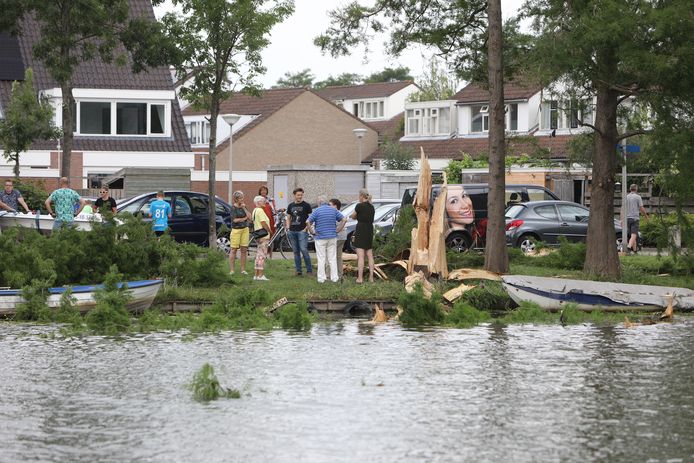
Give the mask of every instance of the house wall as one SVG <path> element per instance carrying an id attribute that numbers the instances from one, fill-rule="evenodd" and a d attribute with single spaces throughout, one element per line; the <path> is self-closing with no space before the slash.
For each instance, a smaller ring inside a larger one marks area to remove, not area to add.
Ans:
<path id="1" fill-rule="evenodd" d="M 406 103 L 410 95 L 418 90 L 415 85 L 409 85 L 386 98 L 384 111 L 385 119 L 391 119 L 404 111 Z"/>
<path id="2" fill-rule="evenodd" d="M 296 165 L 292 166 L 282 166 L 270 167 L 267 184 L 271 194 L 278 202 L 277 194 L 274 190 L 274 176 L 287 176 L 287 189 L 288 201 L 292 200 L 291 192 L 299 186 L 304 189 L 304 199 L 311 204 L 316 203 L 319 195 L 324 195 L 330 198 L 338 198 L 344 203 L 358 200 L 358 191 L 366 186 L 365 176 L 369 166 L 327 165 Z M 346 184 L 351 186 L 345 190 Z"/>
<path id="3" fill-rule="evenodd" d="M 376 150 L 378 143 L 378 134 L 367 125 L 342 111 L 337 109 L 329 102 L 309 92 L 305 92 L 296 98 L 233 142 L 232 151 L 233 171 L 264 171 L 271 165 L 304 164 L 356 164 Z M 358 141 L 352 131 L 355 128 L 366 128 L 367 132 L 362 140 L 362 159 L 358 159 L 359 146 Z M 218 159 L 218 170 L 228 170 L 228 156 L 221 155 Z"/>

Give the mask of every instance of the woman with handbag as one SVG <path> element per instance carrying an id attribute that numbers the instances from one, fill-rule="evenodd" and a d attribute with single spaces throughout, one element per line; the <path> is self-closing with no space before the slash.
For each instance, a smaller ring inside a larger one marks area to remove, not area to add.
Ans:
<path id="1" fill-rule="evenodd" d="M 240 248 L 240 260 L 241 274 L 247 275 L 246 268 L 246 263 L 247 253 L 250 237 L 250 233 L 249 229 L 251 217 L 250 213 L 244 203 L 244 194 L 240 191 L 233 192 L 233 204 L 231 208 L 232 229 L 230 236 L 230 252 L 229 257 L 230 275 L 234 275 L 235 271 L 235 261 L 237 252 Z"/>
<path id="2" fill-rule="evenodd" d="M 264 274 L 264 268 L 265 262 L 268 256 L 268 245 L 270 237 L 270 221 L 263 208 L 266 200 L 263 196 L 258 195 L 254 199 L 255 208 L 252 214 L 252 218 L 254 226 L 254 236 L 257 242 L 257 251 L 255 261 L 255 272 L 254 281 L 268 281 L 268 279 Z"/>

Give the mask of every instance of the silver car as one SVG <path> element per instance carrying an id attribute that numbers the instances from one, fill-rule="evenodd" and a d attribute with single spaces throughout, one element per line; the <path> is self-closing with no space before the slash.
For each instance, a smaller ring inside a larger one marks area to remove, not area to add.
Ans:
<path id="1" fill-rule="evenodd" d="M 374 222 L 373 222 L 375 230 L 381 225 L 385 226 L 390 224 L 391 229 L 392 228 L 395 215 L 400 208 L 400 202 L 392 204 L 386 204 L 379 206 L 374 205 L 375 209 L 374 214 Z M 347 233 L 347 239 L 344 246 L 344 251 L 347 252 L 354 253 L 355 251 L 353 245 L 354 233 L 356 229 L 357 221 L 351 219 L 345 224 L 345 229 Z"/>

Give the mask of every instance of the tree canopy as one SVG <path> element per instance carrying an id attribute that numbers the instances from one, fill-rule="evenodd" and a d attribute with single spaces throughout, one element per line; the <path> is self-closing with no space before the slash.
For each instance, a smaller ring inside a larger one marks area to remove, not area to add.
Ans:
<path id="1" fill-rule="evenodd" d="M 400 81 L 415 80 L 410 73 L 410 68 L 403 66 L 399 66 L 395 68 L 387 67 L 381 71 L 373 73 L 364 79 L 364 83 L 372 83 L 389 82 Z"/>
<path id="2" fill-rule="evenodd" d="M 410 95 L 409 101 L 437 101 L 449 99 L 456 93 L 458 83 L 454 76 L 447 72 L 445 65 L 437 57 L 432 57 L 428 64 L 427 72 L 415 81 L 421 89 Z"/>
<path id="3" fill-rule="evenodd" d="M 278 79 L 277 84 L 272 88 L 285 88 L 312 87 L 315 77 L 310 69 L 307 68 L 296 73 L 286 72 L 282 78 Z"/>

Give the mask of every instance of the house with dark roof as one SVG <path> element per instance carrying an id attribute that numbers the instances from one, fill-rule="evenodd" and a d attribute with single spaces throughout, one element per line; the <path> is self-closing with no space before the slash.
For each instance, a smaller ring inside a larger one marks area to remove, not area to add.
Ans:
<path id="1" fill-rule="evenodd" d="M 130 59 L 122 67 L 114 63 L 105 63 L 97 58 L 79 65 L 74 75 L 74 96 L 76 103 L 76 123 L 71 171 L 72 187 L 77 188 L 98 188 L 101 179 L 125 167 L 178 168 L 194 168 L 194 158 L 186 133 L 170 73 L 166 67 L 154 68 L 141 73 L 132 73 Z M 33 56 L 33 48 L 40 37 L 40 23 L 30 15 L 21 21 L 21 30 L 17 37 L 0 34 L 0 108 L 7 106 L 11 96 L 12 81 L 23 80 L 25 69 L 32 68 L 34 77 L 34 84 L 37 94 L 48 98 L 55 110 L 55 126 L 62 126 L 62 98 L 60 86 L 50 75 L 44 63 Z M 59 176 L 60 148 L 58 140 L 46 140 L 33 143 L 29 151 L 20 156 L 21 177 L 43 179 L 49 189 L 55 187 Z M 155 20 L 151 2 L 147 0 L 130 0 L 130 16 Z M 13 168 L 0 158 L 0 175 L 10 176 Z"/>
<path id="2" fill-rule="evenodd" d="M 233 189 L 244 191 L 248 199 L 254 197 L 261 185 L 267 185 L 280 203 L 287 199 L 286 192 L 279 191 L 268 176 L 268 169 L 273 166 L 313 166 L 311 183 L 321 185 L 322 193 L 337 193 L 349 191 L 351 196 L 364 186 L 363 175 L 346 172 L 352 166 L 360 167 L 355 172 L 362 172 L 361 162 L 378 148 L 378 132 L 364 121 L 337 107 L 328 100 L 307 88 L 279 88 L 264 90 L 259 97 L 236 93 L 222 103 L 217 126 L 217 190 L 222 197 L 228 197 L 228 189 L 230 159 Z M 189 106 L 182 113 L 195 156 L 192 189 L 206 192 L 208 185 L 208 146 L 210 134 L 209 112 Z M 223 119 L 224 114 L 238 114 L 240 119 L 230 127 Z M 315 169 L 315 166 L 342 166 L 337 173 L 334 168 Z"/>

